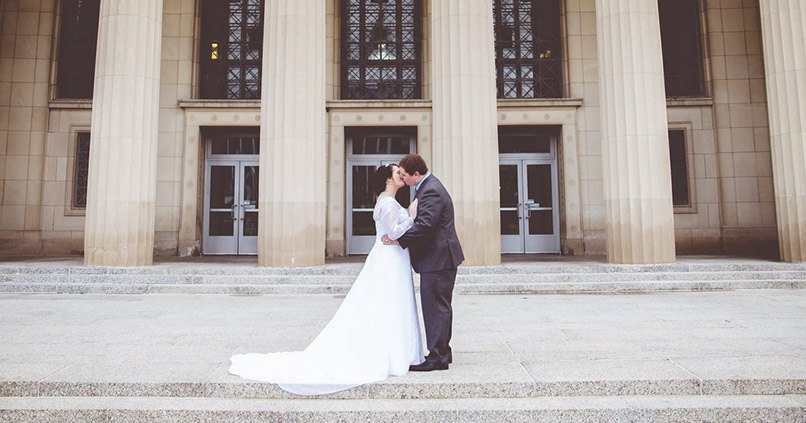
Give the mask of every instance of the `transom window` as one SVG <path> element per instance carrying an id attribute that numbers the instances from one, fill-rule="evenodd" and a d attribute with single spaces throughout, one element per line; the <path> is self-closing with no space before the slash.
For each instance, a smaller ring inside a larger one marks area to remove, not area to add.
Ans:
<path id="1" fill-rule="evenodd" d="M 346 99 L 413 99 L 421 97 L 420 80 L 421 76 L 420 51 L 421 2 L 416 0 L 342 0 L 341 21 L 341 58 L 342 70 L 341 98 Z"/>
<path id="2" fill-rule="evenodd" d="M 202 31 L 200 43 L 200 97 L 215 99 L 260 99 L 261 79 L 261 69 L 263 34 L 263 0 L 201 0 L 201 23 Z"/>
<path id="3" fill-rule="evenodd" d="M 61 17 L 59 35 L 57 88 L 57 97 L 69 99 L 91 99 L 93 95 L 93 90 L 99 17 L 100 0 L 66 0 L 61 2 Z"/>
<path id="4" fill-rule="evenodd" d="M 659 18 L 661 34 L 666 97 L 680 97 L 701 96 L 705 94 L 703 76 L 703 65 L 699 10 L 699 0 L 659 0 Z"/>
<path id="5" fill-rule="evenodd" d="M 495 40 L 497 76 L 497 98 L 562 98 L 562 59 L 559 0 L 494 0 Z"/>
<path id="6" fill-rule="evenodd" d="M 206 127 L 202 128 L 202 132 L 207 144 L 207 157 L 227 156 L 240 155 L 252 156 L 260 154 L 260 127 Z"/>

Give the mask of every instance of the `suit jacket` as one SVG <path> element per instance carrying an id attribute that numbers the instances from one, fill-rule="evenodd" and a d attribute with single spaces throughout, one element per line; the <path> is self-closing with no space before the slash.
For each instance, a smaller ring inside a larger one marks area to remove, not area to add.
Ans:
<path id="1" fill-rule="evenodd" d="M 417 215 L 414 221 L 414 226 L 397 240 L 403 248 L 409 248 L 413 267 L 416 272 L 421 273 L 433 272 L 456 268 L 465 259 L 455 230 L 454 209 L 451 197 L 441 182 L 432 174 L 423 181 L 415 196 L 419 200 Z"/>

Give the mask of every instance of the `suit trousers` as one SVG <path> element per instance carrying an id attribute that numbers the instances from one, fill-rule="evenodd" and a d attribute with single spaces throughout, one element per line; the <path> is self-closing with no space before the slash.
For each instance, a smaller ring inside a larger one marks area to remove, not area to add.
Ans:
<path id="1" fill-rule="evenodd" d="M 420 286 L 423 318 L 425 326 L 427 346 L 429 353 L 425 360 L 443 364 L 452 362 L 451 348 L 449 344 L 452 332 L 452 296 L 457 272 L 456 268 L 432 272 L 425 272 L 420 274 Z"/>

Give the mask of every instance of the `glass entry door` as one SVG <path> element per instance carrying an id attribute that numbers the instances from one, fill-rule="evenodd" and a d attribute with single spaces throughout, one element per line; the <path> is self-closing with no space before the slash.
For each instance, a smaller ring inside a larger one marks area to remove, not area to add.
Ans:
<path id="1" fill-rule="evenodd" d="M 203 231 L 203 253 L 214 255 L 257 255 L 258 189 L 259 170 L 257 158 L 252 160 L 210 160 L 206 161 Z"/>
<path id="2" fill-rule="evenodd" d="M 350 209 L 347 219 L 348 236 L 347 250 L 348 254 L 368 254 L 376 240 L 376 233 L 373 215 L 375 203 L 375 198 L 370 185 L 372 176 L 378 167 L 385 164 L 397 164 L 402 156 L 385 159 L 376 160 L 368 159 L 358 159 L 350 161 L 348 172 L 348 187 L 350 187 L 348 198 Z M 411 187 L 405 186 L 399 189 L 395 199 L 406 208 L 411 203 Z"/>
<path id="3" fill-rule="evenodd" d="M 556 159 L 527 159 L 507 158 L 500 160 L 499 172 L 500 180 L 501 245 L 503 253 L 556 253 L 560 252 L 558 193 Z"/>
<path id="4" fill-rule="evenodd" d="M 375 199 L 371 187 L 371 178 L 378 167 L 385 164 L 396 164 L 407 154 L 415 152 L 416 136 L 416 127 L 370 128 L 346 128 L 346 197 L 347 210 L 346 217 L 346 251 L 348 255 L 359 254 L 368 254 L 374 244 L 376 238 L 375 223 L 373 217 Z M 397 200 L 403 207 L 408 207 L 413 197 L 413 189 L 406 185 L 397 192 Z"/>

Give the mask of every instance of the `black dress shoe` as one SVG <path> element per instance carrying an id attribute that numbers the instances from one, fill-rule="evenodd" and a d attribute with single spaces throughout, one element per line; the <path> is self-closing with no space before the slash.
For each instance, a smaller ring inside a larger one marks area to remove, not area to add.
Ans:
<path id="1" fill-rule="evenodd" d="M 426 361 L 422 363 L 417 365 L 412 365 L 409 367 L 409 371 L 415 371 L 424 372 L 438 370 L 447 370 L 449 366 L 448 363 L 441 363 Z"/>

